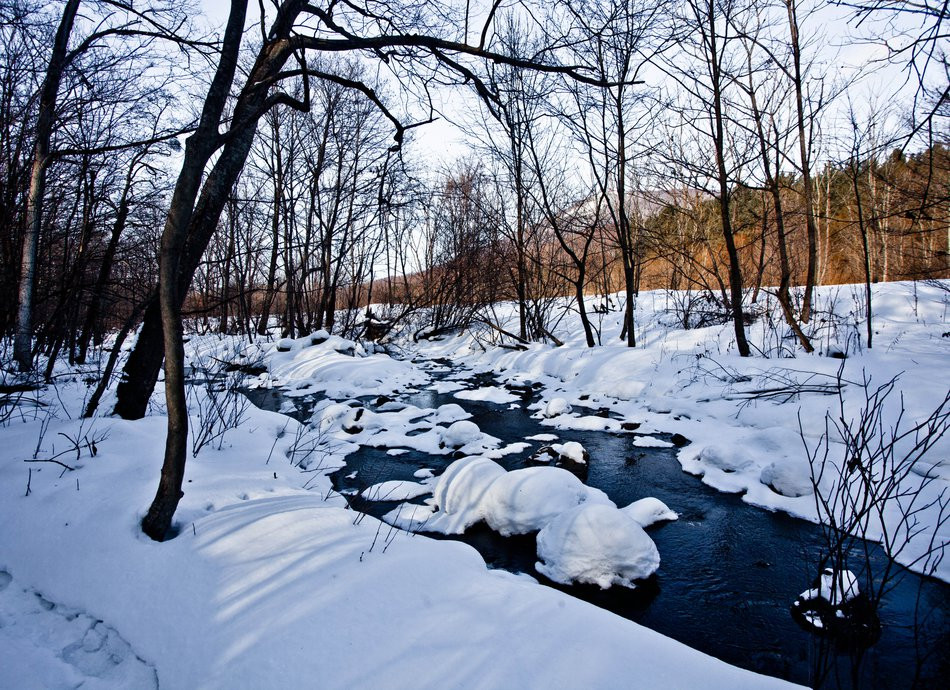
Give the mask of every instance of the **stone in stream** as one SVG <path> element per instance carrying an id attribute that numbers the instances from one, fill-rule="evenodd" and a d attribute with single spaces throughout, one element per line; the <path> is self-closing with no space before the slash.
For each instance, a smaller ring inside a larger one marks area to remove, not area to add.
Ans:
<path id="1" fill-rule="evenodd" d="M 860 592 L 856 576 L 849 570 L 836 571 L 832 568 L 825 568 L 817 579 L 813 588 L 801 593 L 791 607 L 792 616 L 803 627 L 815 633 L 834 636 L 860 647 L 870 646 L 879 638 L 881 630 L 880 621 L 866 595 Z"/>
<path id="2" fill-rule="evenodd" d="M 364 408 L 359 407 L 346 414 L 341 426 L 343 431 L 349 434 L 357 434 L 363 431 L 363 426 L 360 422 L 364 412 Z"/>
<path id="3" fill-rule="evenodd" d="M 670 441 L 677 447 L 683 447 L 691 443 L 691 441 L 680 433 L 675 433 L 671 436 Z"/>
<path id="4" fill-rule="evenodd" d="M 564 414 L 570 413 L 573 410 L 571 406 L 564 398 L 556 397 L 547 402 L 542 412 L 543 417 L 548 418 L 552 418 Z"/>

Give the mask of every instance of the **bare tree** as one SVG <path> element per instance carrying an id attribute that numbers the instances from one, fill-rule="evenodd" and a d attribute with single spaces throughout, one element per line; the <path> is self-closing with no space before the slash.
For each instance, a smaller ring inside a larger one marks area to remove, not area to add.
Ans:
<path id="1" fill-rule="evenodd" d="M 464 63 L 471 59 L 484 59 L 569 75 L 595 83 L 601 81 L 573 67 L 554 64 L 542 54 L 531 60 L 486 49 L 484 36 L 490 28 L 491 16 L 478 45 L 442 38 L 453 20 L 441 12 L 430 14 L 420 11 L 404 19 L 390 7 L 329 5 L 326 9 L 300 0 L 286 0 L 279 7 L 269 29 L 262 30 L 263 42 L 254 64 L 237 97 L 226 134 L 217 132 L 234 79 L 246 8 L 245 0 L 233 0 L 218 67 L 205 101 L 197 130 L 186 141 L 185 154 L 163 232 L 158 297 L 161 319 L 151 330 L 151 339 L 160 330 L 164 347 L 166 404 L 168 411 L 168 434 L 159 489 L 143 522 L 143 531 L 155 540 L 165 539 L 180 498 L 186 455 L 188 421 L 184 382 L 181 305 L 199 260 L 213 233 L 229 192 L 247 159 L 260 118 L 273 107 L 281 105 L 309 110 L 309 79 L 332 82 L 357 91 L 375 105 L 394 126 L 396 147 L 402 142 L 406 126 L 385 107 L 375 90 L 364 82 L 307 64 L 306 50 L 329 52 L 367 51 L 396 65 L 407 66 L 410 77 L 428 68 L 470 79 L 474 72 Z M 284 79 L 303 77 L 304 97 L 302 101 L 276 86 Z M 147 375 L 157 372 L 152 354 L 138 388 L 150 391 L 155 379 Z M 206 164 L 220 146 L 220 153 L 203 186 L 201 182 Z M 290 58 L 295 59 L 300 69 L 284 70 Z M 305 20 L 311 20 L 320 26 L 316 31 L 306 28 Z M 143 330 L 136 348 L 142 346 Z"/>
<path id="2" fill-rule="evenodd" d="M 125 0 L 99 0 L 87 3 L 99 14 L 84 23 L 84 30 L 77 44 L 69 48 L 81 0 L 67 0 L 61 14 L 37 102 L 36 124 L 34 130 L 32 171 L 26 205 L 14 356 L 22 372 L 32 370 L 32 336 L 33 291 L 39 238 L 48 169 L 54 158 L 65 155 L 67 150 L 52 150 L 51 143 L 55 121 L 60 112 L 57 101 L 61 85 L 69 70 L 80 65 L 84 57 L 96 53 L 104 53 L 105 57 L 95 66 L 84 65 L 90 71 L 114 69 L 120 59 L 130 60 L 141 55 L 151 43 L 161 40 L 173 41 L 180 45 L 207 46 L 201 42 L 177 33 L 184 27 L 187 9 L 171 2 L 141 11 Z M 135 143 L 111 143 L 99 148 L 99 152 L 114 151 Z M 170 139 L 176 133 L 162 133 L 153 140 Z"/>
<path id="3" fill-rule="evenodd" d="M 698 155 L 691 163 L 680 159 L 679 163 L 697 169 L 700 175 L 711 179 L 710 191 L 718 201 L 719 223 L 728 258 L 728 302 L 734 326 L 737 347 L 741 356 L 749 356 L 751 352 L 745 333 L 743 302 L 743 278 L 733 225 L 731 200 L 735 181 L 745 161 L 745 152 L 735 150 L 730 124 L 727 91 L 731 82 L 731 75 L 738 71 L 735 59 L 736 36 L 731 21 L 738 9 L 734 0 L 689 0 L 685 5 L 681 18 L 691 32 L 684 44 L 690 59 L 687 65 L 679 64 L 684 56 L 676 56 L 667 63 L 667 70 L 683 90 L 687 113 L 683 121 L 713 148 L 714 165 L 708 167 Z"/>

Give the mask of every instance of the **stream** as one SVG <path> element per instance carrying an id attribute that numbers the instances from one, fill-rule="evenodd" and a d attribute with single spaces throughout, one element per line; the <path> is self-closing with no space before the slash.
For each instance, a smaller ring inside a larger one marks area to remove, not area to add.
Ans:
<path id="1" fill-rule="evenodd" d="M 943 687 L 950 673 L 950 585 L 904 571 L 897 586 L 885 596 L 879 613 L 882 626 L 880 640 L 865 650 L 850 649 L 801 628 L 788 611 L 797 595 L 814 584 L 822 536 L 818 525 L 748 505 L 737 495 L 718 492 L 682 470 L 676 458 L 677 448 L 646 448 L 634 446 L 635 434 L 553 430 L 542 425 L 525 409 L 537 393 L 525 391 L 518 410 L 489 402 L 459 400 L 451 394 L 422 390 L 400 395 L 397 401 L 431 409 L 447 403 L 462 404 L 482 431 L 510 444 L 539 433 L 556 433 L 561 441 L 578 441 L 591 453 L 586 483 L 603 491 L 620 507 L 647 496 L 657 497 L 680 515 L 679 520 L 647 528 L 661 555 L 659 572 L 635 588 L 557 585 L 535 571 L 535 535 L 503 538 L 480 523 L 460 536 L 428 535 L 434 538 L 462 540 L 478 550 L 490 567 L 529 574 L 542 583 L 606 609 L 734 665 L 811 686 L 851 688 Z M 389 479 L 417 480 L 412 473 L 425 466 L 439 475 L 454 458 L 411 451 L 393 457 L 383 448 L 364 447 L 346 458 L 346 467 L 330 476 L 336 489 L 347 494 Z M 277 412 L 286 399 L 279 389 L 244 390 L 254 405 Z M 368 501 L 356 495 L 347 495 L 353 508 L 380 518 L 399 504 L 392 501 Z M 527 450 L 497 460 L 508 470 L 524 467 L 530 454 L 544 444 L 535 440 Z M 294 398 L 297 419 L 308 421 L 315 399 Z M 887 561 L 882 548 L 873 546 L 873 572 L 879 572 Z M 479 385 L 493 384 L 493 380 L 483 375 L 469 379 Z M 915 626 L 915 607 L 921 622 Z"/>

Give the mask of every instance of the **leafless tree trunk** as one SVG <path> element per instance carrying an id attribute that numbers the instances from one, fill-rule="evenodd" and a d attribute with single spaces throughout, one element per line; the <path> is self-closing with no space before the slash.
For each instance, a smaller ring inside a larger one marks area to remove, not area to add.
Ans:
<path id="1" fill-rule="evenodd" d="M 32 319 L 33 291 L 37 254 L 47 170 L 50 160 L 50 143 L 56 112 L 56 99 L 67 62 L 68 43 L 76 15 L 80 4 L 80 0 L 67 0 L 53 44 L 50 59 L 40 94 L 35 136 L 33 161 L 26 215 L 26 224 L 23 241 L 17 322 L 14 344 L 14 357 L 21 371 L 26 372 L 33 369 L 32 344 Z"/>

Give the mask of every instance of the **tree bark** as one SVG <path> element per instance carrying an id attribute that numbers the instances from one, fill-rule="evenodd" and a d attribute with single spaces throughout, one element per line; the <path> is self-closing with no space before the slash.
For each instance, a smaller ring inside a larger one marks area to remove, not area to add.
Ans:
<path id="1" fill-rule="evenodd" d="M 186 142 L 184 159 L 172 198 L 162 237 L 158 296 L 165 358 L 165 385 L 168 425 L 163 465 L 158 490 L 142 523 L 143 532 L 154 540 L 163 541 L 170 533 L 174 513 L 181 498 L 187 446 L 188 420 L 184 383 L 184 353 L 180 312 L 184 291 L 180 290 L 180 269 L 196 198 L 205 166 L 219 144 L 218 126 L 233 82 L 243 32 L 247 0 L 233 0 L 222 46 L 222 54 L 204 104 L 199 126 Z"/>

